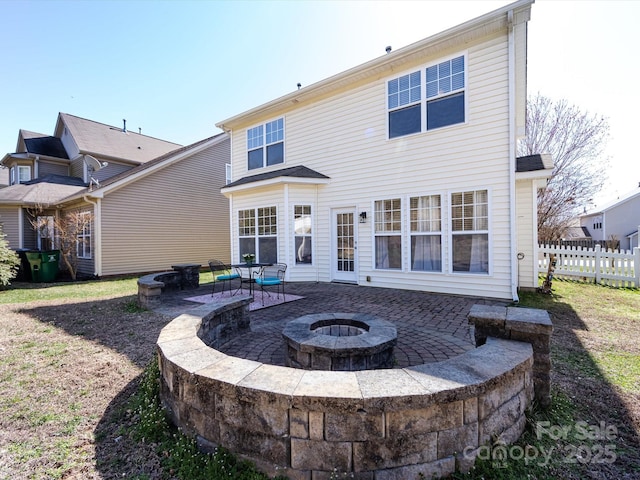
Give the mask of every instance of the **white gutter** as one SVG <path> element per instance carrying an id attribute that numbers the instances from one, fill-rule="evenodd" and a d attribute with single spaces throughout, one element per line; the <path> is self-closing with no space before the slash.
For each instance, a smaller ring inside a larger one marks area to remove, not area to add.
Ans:
<path id="1" fill-rule="evenodd" d="M 93 252 L 95 253 L 94 258 L 94 274 L 98 277 L 102 277 L 102 244 L 101 221 L 101 199 L 97 197 L 96 201 L 91 200 L 88 195 L 83 196 L 83 198 L 87 203 L 94 205 L 94 230 L 96 231 L 91 233 L 94 240 L 94 245 Z"/>
<path id="2" fill-rule="evenodd" d="M 510 242 L 511 284 L 511 292 L 513 301 L 518 302 L 519 300 L 517 289 L 518 285 L 518 274 L 517 241 L 516 237 L 517 233 L 516 224 L 517 219 L 515 209 L 516 200 L 515 189 L 516 153 L 516 143 L 515 139 L 516 131 L 515 121 L 516 123 L 515 100 L 516 91 L 515 76 L 515 65 L 514 14 L 513 10 L 507 11 L 508 31 L 508 63 L 509 67 L 508 71 L 509 99 L 508 103 L 509 117 L 509 192 Z"/>

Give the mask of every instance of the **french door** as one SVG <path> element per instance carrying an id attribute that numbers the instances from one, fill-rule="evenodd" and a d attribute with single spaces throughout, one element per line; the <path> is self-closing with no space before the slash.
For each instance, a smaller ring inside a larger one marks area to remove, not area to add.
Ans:
<path id="1" fill-rule="evenodd" d="M 332 212 L 332 280 L 340 282 L 357 283 L 357 273 L 356 269 L 357 255 L 357 241 L 355 227 L 356 211 L 350 207 L 343 209 L 334 209 Z"/>

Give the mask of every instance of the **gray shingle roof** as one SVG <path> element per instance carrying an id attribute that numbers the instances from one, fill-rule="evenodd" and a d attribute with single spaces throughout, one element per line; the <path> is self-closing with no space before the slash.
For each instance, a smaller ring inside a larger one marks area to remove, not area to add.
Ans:
<path id="1" fill-rule="evenodd" d="M 553 168 L 553 163 L 549 164 L 550 160 L 550 157 L 546 155 L 535 154 L 533 155 L 524 156 L 516 158 L 516 172 L 525 172 L 543 170 Z"/>
<path id="2" fill-rule="evenodd" d="M 68 129 L 81 152 L 108 158 L 127 160 L 136 163 L 144 163 L 181 147 L 181 145 L 140 134 L 129 130 L 125 132 L 122 127 L 116 127 L 89 120 L 64 113 L 60 113 L 59 118 Z M 56 135 L 62 136 L 60 122 L 56 128 Z"/>
<path id="3" fill-rule="evenodd" d="M 19 184 L 0 189 L 0 204 L 42 205 L 46 206 L 54 204 L 67 197 L 87 189 L 83 183 L 81 186 L 56 183 L 42 182 L 31 184 Z"/>
<path id="4" fill-rule="evenodd" d="M 329 179 L 329 177 L 305 166 L 301 165 L 258 174 L 245 177 L 242 178 L 224 186 L 227 188 L 261 181 L 281 177 L 315 178 L 320 179 Z"/>

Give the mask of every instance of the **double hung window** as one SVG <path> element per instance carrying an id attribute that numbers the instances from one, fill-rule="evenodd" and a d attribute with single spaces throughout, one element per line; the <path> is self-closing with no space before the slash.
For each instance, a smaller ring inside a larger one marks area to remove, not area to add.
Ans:
<path id="1" fill-rule="evenodd" d="M 402 203 L 400 198 L 376 201 L 374 205 L 375 256 L 375 268 L 380 269 L 402 269 Z"/>
<path id="2" fill-rule="evenodd" d="M 77 222 L 76 228 L 77 232 L 76 236 L 77 238 L 76 244 L 77 250 L 77 258 L 91 259 L 91 244 L 92 228 L 91 221 L 92 217 L 90 212 L 82 212 L 75 216 L 70 217 Z"/>
<path id="3" fill-rule="evenodd" d="M 248 170 L 279 164 L 284 162 L 284 118 L 280 118 L 273 121 L 248 129 L 247 134 Z"/>
<path id="4" fill-rule="evenodd" d="M 454 193 L 451 196 L 451 219 L 452 241 L 452 272 L 488 273 L 489 238 L 488 199 L 487 189 Z"/>
<path id="5" fill-rule="evenodd" d="M 426 196 L 411 197 L 409 201 L 410 205 L 411 268 L 414 271 L 428 271 L 437 272 L 442 271 L 442 240 L 441 199 L 440 195 L 430 195 Z"/>
<path id="6" fill-rule="evenodd" d="M 311 205 L 294 205 L 294 254 L 296 264 L 312 264 L 312 228 Z"/>
<path id="7" fill-rule="evenodd" d="M 25 165 L 18 165 L 10 168 L 10 183 L 11 185 L 23 183 L 31 180 L 31 166 Z"/>
<path id="8" fill-rule="evenodd" d="M 276 206 L 251 209 L 242 210 L 238 211 L 239 255 L 240 259 L 245 254 L 255 254 L 257 262 L 266 263 L 277 263 L 277 221 Z"/>
<path id="9" fill-rule="evenodd" d="M 387 99 L 389 138 L 407 135 L 465 122 L 465 57 L 462 55 L 388 81 L 387 86 Z"/>

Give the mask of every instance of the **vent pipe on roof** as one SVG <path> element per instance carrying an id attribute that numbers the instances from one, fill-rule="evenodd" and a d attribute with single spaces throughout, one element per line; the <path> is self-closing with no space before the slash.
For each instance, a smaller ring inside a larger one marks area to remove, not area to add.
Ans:
<path id="1" fill-rule="evenodd" d="M 125 133 L 127 133 L 126 124 L 126 119 L 123 119 L 123 130 L 121 130 Z"/>

